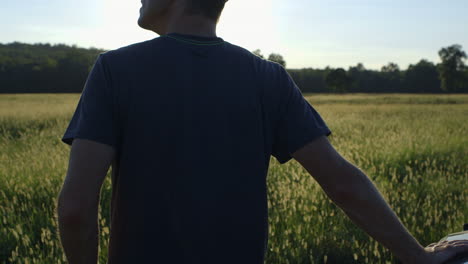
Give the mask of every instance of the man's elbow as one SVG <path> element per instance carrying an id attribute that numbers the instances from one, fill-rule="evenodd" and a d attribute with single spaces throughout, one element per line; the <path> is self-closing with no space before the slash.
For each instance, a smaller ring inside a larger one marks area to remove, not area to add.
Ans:
<path id="1" fill-rule="evenodd" d="M 58 199 L 57 206 L 57 214 L 59 222 L 66 224 L 70 224 L 71 225 L 85 222 L 89 213 L 95 205 L 91 204 L 91 203 L 84 200 L 81 200 L 77 198 L 72 198 L 68 196 L 61 193 Z"/>
<path id="2" fill-rule="evenodd" d="M 68 201 L 64 198 L 63 197 L 59 197 L 57 205 L 57 211 L 58 221 L 61 223 L 73 224 L 81 221 L 82 214 L 79 209 L 72 205 L 72 203 Z"/>
<path id="3" fill-rule="evenodd" d="M 371 188 L 372 184 L 371 180 L 358 168 L 353 165 L 352 166 L 345 175 L 345 180 L 342 181 L 342 183 L 338 184 L 334 191 L 333 195 L 334 197 L 330 197 L 337 205 L 341 206 L 345 206 L 349 204 L 353 204 L 360 201 L 367 199 L 367 195 L 369 188 Z"/>

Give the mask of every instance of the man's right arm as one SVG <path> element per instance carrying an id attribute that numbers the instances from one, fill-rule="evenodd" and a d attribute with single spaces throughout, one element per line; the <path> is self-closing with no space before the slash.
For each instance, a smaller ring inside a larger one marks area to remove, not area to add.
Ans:
<path id="1" fill-rule="evenodd" d="M 292 154 L 293 158 L 297 160 L 314 178 L 320 185 L 329 198 L 343 210 L 350 219 L 372 237 L 390 250 L 398 258 L 405 263 L 430 263 L 426 261 L 429 257 L 425 250 L 403 225 L 399 219 L 389 206 L 372 182 L 361 170 L 346 160 L 335 150 L 326 137 L 323 136 L 314 140 Z"/>

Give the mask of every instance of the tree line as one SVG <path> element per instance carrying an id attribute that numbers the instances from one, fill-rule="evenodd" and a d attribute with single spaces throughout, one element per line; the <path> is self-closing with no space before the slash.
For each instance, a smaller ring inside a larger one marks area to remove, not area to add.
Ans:
<path id="1" fill-rule="evenodd" d="M 304 93 L 343 93 L 347 92 L 376 93 L 468 93 L 468 68 L 465 64 L 467 56 L 460 45 L 455 44 L 439 50 L 440 63 L 436 64 L 427 60 L 423 59 L 403 70 L 395 63 L 390 62 L 379 70 L 366 69 L 362 62 L 347 69 L 327 67 L 323 69 L 306 68 L 302 69 L 288 69 L 289 74 Z M 7 44 L 0 44 L 0 93 L 81 93 L 87 77 L 98 55 L 106 50 L 92 48 L 88 49 L 60 44 L 55 45 L 47 44 L 29 44 L 17 42 Z M 276 62 L 286 67 L 286 61 L 280 54 L 272 53 L 266 59 Z M 260 57 L 265 58 L 261 53 L 261 49 L 251 52 Z"/>
<path id="2" fill-rule="evenodd" d="M 76 93 L 82 91 L 88 75 L 97 57 L 103 50 L 93 48 L 87 49 L 61 44 L 56 45 L 44 44 L 28 44 L 16 42 L 8 44 L 0 44 L 0 93 Z"/>

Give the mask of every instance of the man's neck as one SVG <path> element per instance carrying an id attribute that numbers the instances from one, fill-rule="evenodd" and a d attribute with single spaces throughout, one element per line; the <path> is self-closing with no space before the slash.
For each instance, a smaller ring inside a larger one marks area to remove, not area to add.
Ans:
<path id="1" fill-rule="evenodd" d="M 176 33 L 189 35 L 193 35 L 207 37 L 217 37 L 216 32 L 216 26 L 217 26 L 216 22 L 200 16 L 183 16 L 179 17 L 176 17 L 169 22 L 166 28 L 166 34 L 171 33 Z"/>

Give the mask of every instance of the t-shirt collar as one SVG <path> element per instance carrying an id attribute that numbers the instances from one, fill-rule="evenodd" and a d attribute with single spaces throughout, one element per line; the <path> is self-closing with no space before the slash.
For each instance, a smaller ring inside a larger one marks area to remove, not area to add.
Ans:
<path id="1" fill-rule="evenodd" d="M 161 37 L 165 37 L 170 38 L 184 42 L 186 42 L 197 45 L 215 45 L 223 43 L 224 41 L 222 38 L 218 37 L 211 37 L 195 35 L 188 34 L 184 34 L 172 32 L 164 35 L 161 35 Z"/>

